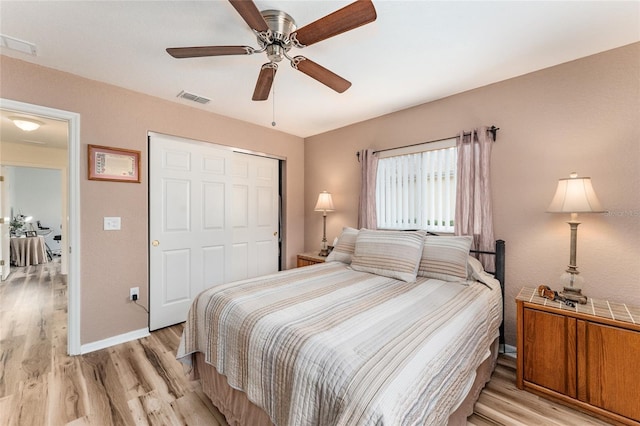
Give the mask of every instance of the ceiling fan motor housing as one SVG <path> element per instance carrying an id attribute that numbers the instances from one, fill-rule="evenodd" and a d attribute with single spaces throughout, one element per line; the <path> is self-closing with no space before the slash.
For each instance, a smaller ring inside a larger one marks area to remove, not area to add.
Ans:
<path id="1" fill-rule="evenodd" d="M 293 18 L 285 12 L 277 10 L 263 10 L 261 13 L 272 33 L 274 41 L 288 42 L 289 36 L 297 27 Z"/>
<path id="2" fill-rule="evenodd" d="M 268 41 L 263 41 L 266 52 L 268 57 L 271 62 L 280 62 L 283 58 L 286 52 L 291 49 L 291 45 L 289 35 L 297 29 L 294 19 L 289 15 L 281 10 L 269 10 L 260 11 L 271 32 L 268 36 Z M 258 35 L 258 42 L 261 43 L 261 35 Z"/>

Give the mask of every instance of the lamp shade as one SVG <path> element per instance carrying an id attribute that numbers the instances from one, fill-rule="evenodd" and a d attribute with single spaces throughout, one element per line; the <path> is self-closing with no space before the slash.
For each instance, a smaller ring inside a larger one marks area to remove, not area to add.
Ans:
<path id="1" fill-rule="evenodd" d="M 319 195 L 316 206 L 315 207 L 315 211 L 335 211 L 334 207 L 331 194 L 326 191 L 322 191 Z"/>
<path id="2" fill-rule="evenodd" d="M 546 212 L 557 213 L 600 213 L 605 211 L 596 195 L 589 177 L 578 177 L 576 173 L 572 173 L 569 178 L 564 178 L 559 180 L 556 192 Z"/>

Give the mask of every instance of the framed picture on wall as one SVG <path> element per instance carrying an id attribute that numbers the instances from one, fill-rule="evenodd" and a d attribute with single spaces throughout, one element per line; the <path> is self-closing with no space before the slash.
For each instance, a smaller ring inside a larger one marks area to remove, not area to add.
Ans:
<path id="1" fill-rule="evenodd" d="M 139 151 L 110 147 L 94 145 L 88 145 L 88 180 L 95 180 L 126 182 L 140 183 L 140 159 L 141 155 Z"/>

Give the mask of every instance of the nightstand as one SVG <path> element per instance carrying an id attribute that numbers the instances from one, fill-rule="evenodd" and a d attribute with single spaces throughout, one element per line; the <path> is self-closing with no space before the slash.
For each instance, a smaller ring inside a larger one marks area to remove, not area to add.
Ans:
<path id="1" fill-rule="evenodd" d="M 523 288 L 517 298 L 517 387 L 590 412 L 601 418 L 611 419 L 623 424 L 640 425 L 640 399 L 638 395 L 640 379 L 640 308 L 598 299 L 589 299 L 587 304 L 570 307 L 560 302 L 538 297 L 536 288 Z"/>
<path id="2" fill-rule="evenodd" d="M 307 266 L 319 263 L 324 263 L 327 257 L 319 256 L 317 252 L 309 252 L 307 253 L 297 254 L 297 267 Z"/>

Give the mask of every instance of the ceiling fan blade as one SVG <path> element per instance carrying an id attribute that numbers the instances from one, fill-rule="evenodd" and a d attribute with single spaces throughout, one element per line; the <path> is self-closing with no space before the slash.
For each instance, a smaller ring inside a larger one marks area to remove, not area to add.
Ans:
<path id="1" fill-rule="evenodd" d="M 251 28 L 259 32 L 266 32 L 269 28 L 258 8 L 252 0 L 228 0 L 231 4 L 241 16 L 249 26 Z"/>
<path id="2" fill-rule="evenodd" d="M 252 99 L 254 101 L 263 101 L 268 99 L 277 69 L 277 64 L 273 63 L 267 63 L 262 66 L 254 91 Z"/>
<path id="3" fill-rule="evenodd" d="M 169 48 L 165 49 L 168 53 L 175 58 L 182 58 L 203 57 L 212 56 L 235 55 L 246 55 L 254 53 L 254 49 L 248 46 L 203 46 L 199 47 L 191 47 Z"/>
<path id="4" fill-rule="evenodd" d="M 299 29 L 295 33 L 295 37 L 300 45 L 308 46 L 326 39 L 375 21 L 377 17 L 376 11 L 371 0 L 359 0 L 342 8 Z"/>
<path id="5" fill-rule="evenodd" d="M 307 75 L 339 93 L 343 93 L 345 91 L 351 86 L 350 82 L 318 64 L 302 56 L 295 56 L 292 66 Z"/>

